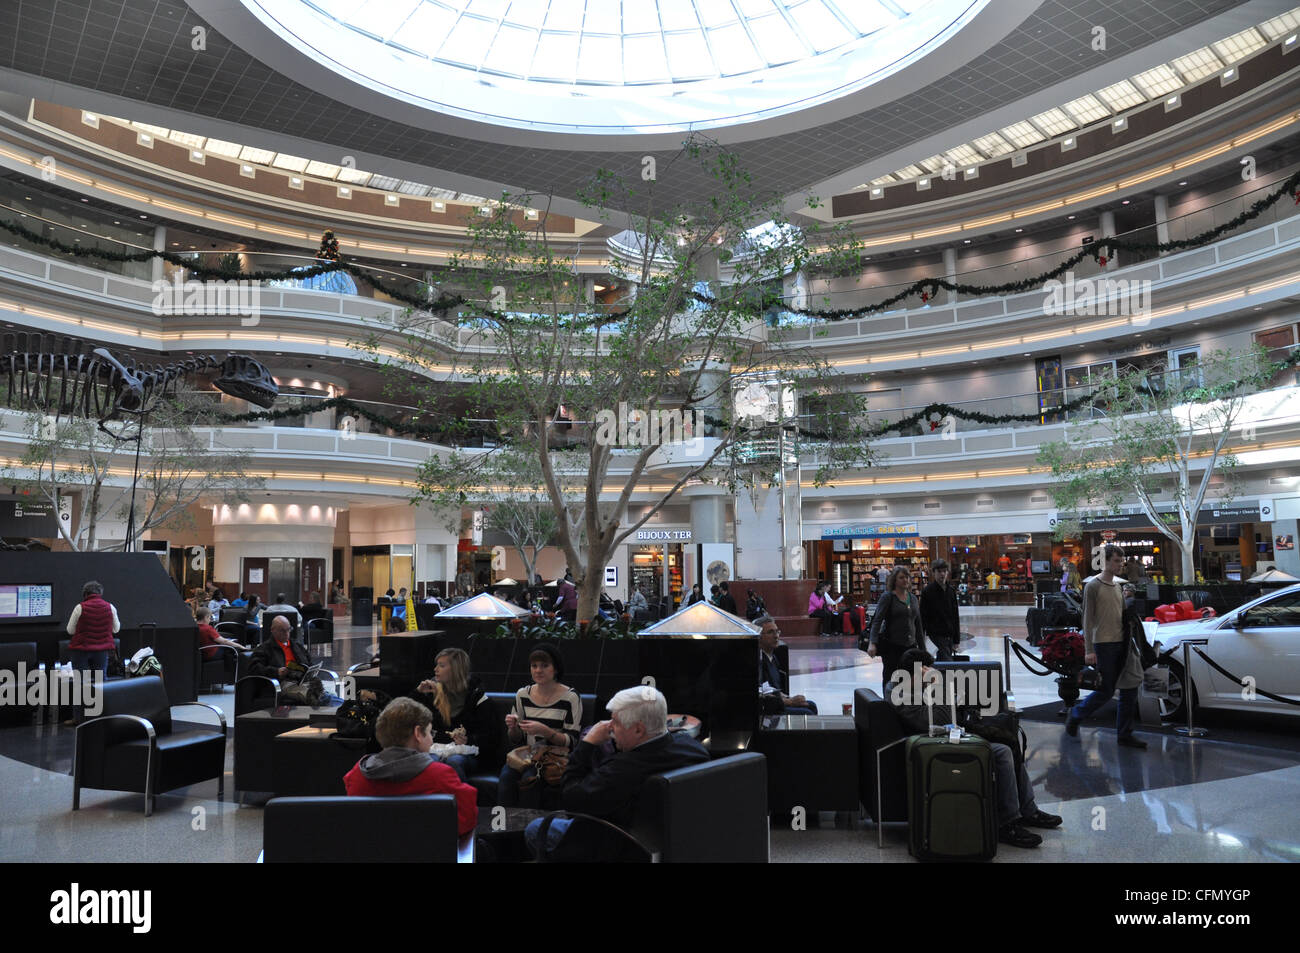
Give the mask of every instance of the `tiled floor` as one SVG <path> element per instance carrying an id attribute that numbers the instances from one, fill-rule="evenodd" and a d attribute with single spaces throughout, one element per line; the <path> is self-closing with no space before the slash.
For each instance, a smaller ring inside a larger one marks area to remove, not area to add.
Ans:
<path id="1" fill-rule="evenodd" d="M 1289 752 L 1148 732 L 1148 752 L 1117 748 L 1112 729 L 1083 727 L 1075 740 L 1053 723 L 1025 722 L 1030 744 L 1029 768 L 1039 806 L 1066 818 L 1061 830 L 1044 832 L 1044 844 L 1034 851 L 1002 847 L 997 862 L 1070 861 L 1300 861 L 1300 830 L 1294 805 L 1300 800 L 1300 755 Z M 84 791 L 82 811 L 71 812 L 70 728 L 0 729 L 0 861 L 78 860 L 97 861 L 245 862 L 255 860 L 261 847 L 261 809 L 216 802 L 216 781 L 159 797 L 155 816 L 144 819 L 141 796 Z M 903 825 L 887 825 L 884 850 L 876 848 L 876 828 L 855 818 L 825 814 L 807 830 L 792 830 L 784 818 L 773 819 L 772 860 L 788 862 L 909 862 Z M 792 690 L 817 700 L 823 712 L 837 712 L 859 686 L 880 688 L 880 664 L 857 651 L 850 640 L 804 640 L 791 645 Z M 963 617 L 973 638 L 961 650 L 976 659 L 1002 659 L 1002 634 L 1023 635 L 1022 613 L 984 612 Z M 340 626 L 330 661 L 340 672 L 374 652 L 374 633 Z M 1053 679 L 1034 677 L 1014 662 L 1011 685 L 1020 709 L 1056 699 Z M 233 714 L 231 692 L 202 698 Z M 227 796 L 232 782 L 228 759 Z"/>

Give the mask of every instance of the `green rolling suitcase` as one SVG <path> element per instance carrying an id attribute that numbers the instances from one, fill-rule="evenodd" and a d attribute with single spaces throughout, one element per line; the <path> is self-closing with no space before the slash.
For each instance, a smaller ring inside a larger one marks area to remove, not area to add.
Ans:
<path id="1" fill-rule="evenodd" d="M 909 850 L 919 860 L 974 861 L 991 859 L 996 855 L 998 841 L 997 814 L 991 746 L 983 739 L 969 734 L 954 744 L 946 735 L 939 737 L 911 736 L 906 744 L 909 816 Z"/>

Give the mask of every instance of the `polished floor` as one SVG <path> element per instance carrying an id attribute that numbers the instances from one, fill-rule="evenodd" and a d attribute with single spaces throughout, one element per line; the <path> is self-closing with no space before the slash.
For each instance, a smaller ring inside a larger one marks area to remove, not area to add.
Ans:
<path id="1" fill-rule="evenodd" d="M 1113 728 L 1084 726 L 1075 739 L 1051 721 L 1025 721 L 1030 747 L 1028 765 L 1039 807 L 1065 817 L 1061 830 L 1044 832 L 1043 846 L 1028 851 L 1002 846 L 996 862 L 1211 862 L 1300 861 L 1300 754 L 1277 747 L 1270 748 L 1208 738 L 1191 741 L 1152 724 L 1139 730 L 1151 746 L 1145 753 L 1116 746 Z M 256 859 L 261 845 L 261 808 L 217 801 L 215 781 L 159 797 L 155 816 L 144 819 L 141 796 L 84 790 L 81 811 L 71 812 L 71 729 L 48 725 L 0 730 L 0 861 L 77 861 L 248 862 Z M 876 827 L 853 816 L 822 814 L 805 830 L 792 830 L 784 818 L 772 819 L 771 858 L 778 862 L 909 862 L 904 825 L 886 825 L 884 849 L 877 848 Z M 858 687 L 880 688 L 880 667 L 845 640 L 806 639 L 791 644 L 792 691 L 815 699 L 824 713 L 838 712 Z M 1023 613 L 965 613 L 962 617 L 972 638 L 962 650 L 976 659 L 1003 659 L 1003 634 L 1023 637 Z M 1034 677 L 1013 661 L 1011 687 L 1021 711 L 1056 699 L 1053 679 Z M 340 626 L 330 661 L 340 671 L 374 651 L 374 633 Z M 231 715 L 232 695 L 203 696 Z M 228 754 L 227 797 L 233 778 Z M 1299 718 L 1287 731 L 1300 735 Z"/>

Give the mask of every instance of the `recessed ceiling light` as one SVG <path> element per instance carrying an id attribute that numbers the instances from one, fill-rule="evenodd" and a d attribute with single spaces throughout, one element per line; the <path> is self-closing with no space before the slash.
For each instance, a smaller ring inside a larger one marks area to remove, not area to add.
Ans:
<path id="1" fill-rule="evenodd" d="M 141 213 L 138 217 L 141 219 L 146 219 L 148 215 L 142 214 Z"/>
<path id="2" fill-rule="evenodd" d="M 1023 228 L 1018 228 L 1014 229 L 1016 233 L 1020 233 L 1023 232 Z"/>
<path id="3" fill-rule="evenodd" d="M 1073 214 L 1072 214 L 1068 216 L 1068 220 L 1073 220 L 1077 217 Z"/>
<path id="4" fill-rule="evenodd" d="M 1126 205 L 1130 204 L 1130 200 L 1124 199 L 1126 200 L 1122 200 L 1122 205 Z"/>
<path id="5" fill-rule="evenodd" d="M 964 239 L 964 243 L 968 244 L 972 242 L 971 241 L 970 239 Z"/>
<path id="6" fill-rule="evenodd" d="M 1187 180 L 1181 180 L 1179 183 L 1180 186 L 1186 186 L 1187 184 Z"/>

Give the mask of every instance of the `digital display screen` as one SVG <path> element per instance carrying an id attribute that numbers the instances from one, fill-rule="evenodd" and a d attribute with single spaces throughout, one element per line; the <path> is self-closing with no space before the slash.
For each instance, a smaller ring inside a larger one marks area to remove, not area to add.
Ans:
<path id="1" fill-rule="evenodd" d="M 52 595 L 53 585 L 0 585 L 0 621 L 38 619 L 51 617 L 53 612 Z"/>

